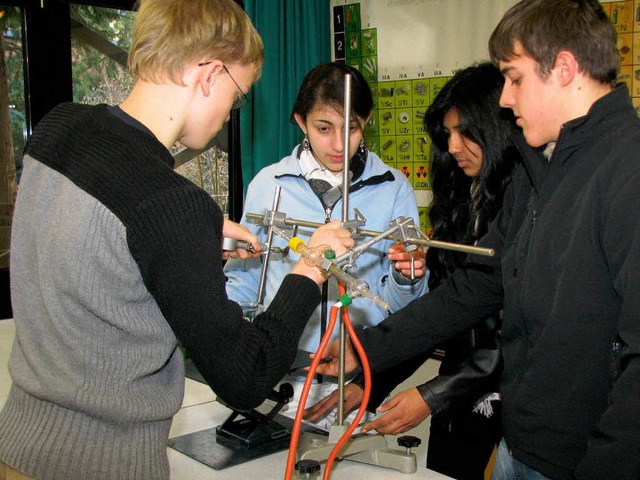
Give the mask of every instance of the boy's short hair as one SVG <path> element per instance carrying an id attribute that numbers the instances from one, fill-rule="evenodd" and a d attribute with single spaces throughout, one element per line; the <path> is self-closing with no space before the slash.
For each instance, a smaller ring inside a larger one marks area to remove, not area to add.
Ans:
<path id="1" fill-rule="evenodd" d="M 133 37 L 128 58 L 129 68 L 133 77 L 149 81 L 160 81 L 169 79 L 175 83 L 182 84 L 181 75 L 188 64 L 214 58 L 226 63 L 237 63 L 243 65 L 255 64 L 258 76 L 261 70 L 264 59 L 264 47 L 260 36 L 244 11 L 234 0 L 138 0 L 138 11 L 133 28 Z"/>
<path id="2" fill-rule="evenodd" d="M 580 70 L 601 83 L 614 85 L 619 71 L 619 53 L 617 49 L 617 35 L 614 27 L 597 0 L 523 0 L 507 11 L 490 37 L 489 46 L 490 55 L 493 62 L 508 61 L 514 57 L 516 42 L 520 43 L 525 53 L 537 62 L 538 73 L 542 79 L 548 78 L 559 52 L 563 50 L 569 51 L 576 57 Z"/>

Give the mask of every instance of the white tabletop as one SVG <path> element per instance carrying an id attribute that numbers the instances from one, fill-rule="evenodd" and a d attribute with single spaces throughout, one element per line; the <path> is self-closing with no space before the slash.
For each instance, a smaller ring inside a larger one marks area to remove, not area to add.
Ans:
<path id="1" fill-rule="evenodd" d="M 175 480 L 226 480 L 259 480 L 284 479 L 288 450 L 283 451 L 241 464 L 219 470 L 215 470 L 172 448 L 167 449 L 172 472 L 171 478 Z M 228 409 L 214 400 L 216 395 L 206 385 L 187 378 L 185 386 L 185 398 L 181 409 L 174 418 L 170 434 L 170 438 L 212 428 L 223 423 L 230 413 Z M 410 480 L 414 479 L 445 480 L 451 478 L 426 468 L 426 434 L 428 430 L 424 427 L 406 433 L 421 436 L 423 444 L 414 450 L 417 458 L 417 471 L 412 474 L 404 474 L 395 470 L 346 460 L 335 464 L 331 478 L 335 480 L 359 478 L 366 478 L 371 480 L 402 479 Z M 437 363 L 422 371 L 422 375 L 432 375 L 437 369 Z M 387 444 L 392 448 L 397 448 L 396 436 L 387 436 Z"/>

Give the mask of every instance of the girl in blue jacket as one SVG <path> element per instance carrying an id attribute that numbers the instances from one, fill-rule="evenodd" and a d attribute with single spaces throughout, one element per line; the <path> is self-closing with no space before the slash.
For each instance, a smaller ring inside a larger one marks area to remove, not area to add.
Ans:
<path id="1" fill-rule="evenodd" d="M 282 187 L 278 210 L 289 218 L 321 223 L 342 219 L 342 183 L 344 163 L 344 148 L 348 148 L 350 160 L 349 217 L 354 218 L 353 212 L 356 208 L 366 219 L 364 229 L 382 232 L 388 229 L 391 221 L 399 217 L 413 218 L 419 226 L 419 218 L 413 188 L 403 173 L 384 164 L 378 156 L 365 148 L 363 140 L 364 127 L 369 119 L 374 106 L 371 90 L 361 73 L 353 67 L 337 63 L 326 63 L 314 67 L 305 77 L 296 99 L 291 117 L 305 135 L 302 143 L 294 148 L 290 155 L 260 171 L 249 185 L 242 221 L 262 242 L 266 241 L 267 227 L 247 223 L 247 213 L 262 214 L 271 208 L 276 186 Z M 391 240 L 384 240 L 377 243 L 356 259 L 356 266 L 348 272 L 358 279 L 366 281 L 373 292 L 390 305 L 393 312 L 427 291 L 423 249 L 414 251 L 414 280 L 410 279 L 409 254 Z M 260 259 L 232 259 L 226 264 L 227 292 L 230 298 L 237 301 L 256 301 L 262 265 Z M 321 339 L 321 326 L 327 319 L 328 309 L 338 298 L 336 282 L 331 281 L 323 293 L 323 301 L 310 318 L 299 344 L 301 350 L 315 352 Z M 264 291 L 264 306 L 269 305 L 283 279 L 296 260 L 297 255 L 291 253 L 283 258 L 269 263 Z M 356 298 L 349 309 L 354 324 L 375 325 L 387 316 L 387 312 L 364 298 Z M 344 78 L 347 73 L 351 75 L 351 104 L 349 146 L 344 146 Z M 313 387 L 308 403 L 312 404 L 337 387 L 327 383 Z M 300 226 L 296 235 L 306 241 L 312 233 L 313 229 Z M 286 248 L 286 240 L 274 236 L 273 247 Z M 296 406 L 294 401 L 284 408 L 295 415 Z M 292 379 L 295 386 L 301 387 L 304 376 Z M 330 426 L 330 418 L 322 426 Z"/>

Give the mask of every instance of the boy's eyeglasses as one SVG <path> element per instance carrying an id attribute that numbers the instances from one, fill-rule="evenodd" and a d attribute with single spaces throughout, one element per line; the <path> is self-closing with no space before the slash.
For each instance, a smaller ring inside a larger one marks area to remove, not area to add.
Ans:
<path id="1" fill-rule="evenodd" d="M 223 64 L 224 69 L 238 89 L 241 95 L 235 99 L 233 104 L 231 110 L 238 110 L 244 106 L 248 103 L 248 99 L 245 93 L 244 93 L 239 85 L 231 74 L 227 67 Z M 203 66 L 208 65 L 213 62 L 209 61 L 207 62 L 199 63 L 198 66 Z"/>

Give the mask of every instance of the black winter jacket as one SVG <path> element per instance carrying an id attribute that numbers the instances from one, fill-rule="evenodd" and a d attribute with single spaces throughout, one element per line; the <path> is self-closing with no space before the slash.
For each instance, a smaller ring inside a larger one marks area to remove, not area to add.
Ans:
<path id="1" fill-rule="evenodd" d="M 486 267 L 460 269 L 441 287 L 417 300 L 375 327 L 364 330 L 359 336 L 375 370 L 385 369 L 425 351 L 504 307 L 501 343 L 504 363 L 501 385 L 505 439 L 515 458 L 553 479 L 640 479 L 640 124 L 625 85 L 619 85 L 614 91 L 594 103 L 588 114 L 564 124 L 550 161 L 519 138 L 517 144 L 524 158 L 505 195 L 503 210 L 479 244 L 496 248 L 496 257 L 477 260 Z"/>

